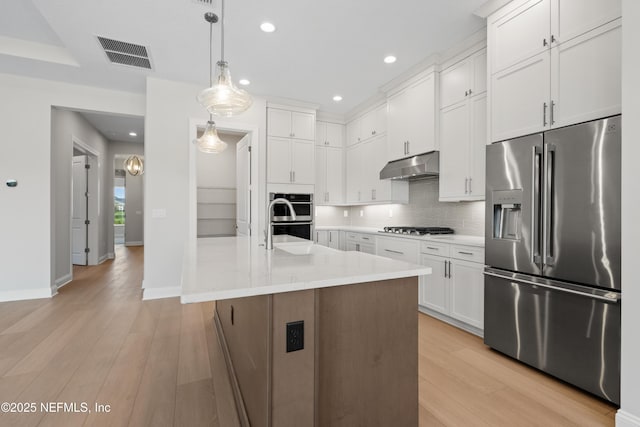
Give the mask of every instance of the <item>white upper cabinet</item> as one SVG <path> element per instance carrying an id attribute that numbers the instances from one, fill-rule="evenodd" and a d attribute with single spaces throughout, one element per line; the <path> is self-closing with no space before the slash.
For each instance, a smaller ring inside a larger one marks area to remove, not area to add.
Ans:
<path id="1" fill-rule="evenodd" d="M 316 145 L 327 146 L 339 148 L 343 148 L 343 143 L 344 125 L 329 122 L 317 121 L 316 124 Z"/>
<path id="2" fill-rule="evenodd" d="M 442 71 L 440 75 L 440 108 L 445 108 L 456 103 L 463 101 L 472 96 L 480 94 L 486 91 L 487 86 L 486 79 L 486 48 L 473 55 L 454 64 Z"/>
<path id="3" fill-rule="evenodd" d="M 489 137 L 492 142 L 621 113 L 621 33 L 620 0 L 521 0 L 509 4 L 488 17 L 488 38 L 490 83 L 489 106 Z M 542 39 L 538 49 L 534 49 L 532 40 Z M 542 16 L 546 16 L 546 23 L 541 23 Z"/>
<path id="4" fill-rule="evenodd" d="M 621 113 L 621 21 L 616 20 L 553 48 L 551 52 L 551 99 L 553 103 L 553 115 L 550 120 L 552 127 L 559 127 Z"/>
<path id="5" fill-rule="evenodd" d="M 548 49 L 551 35 L 551 25 L 550 18 L 551 0 L 531 0 L 514 9 L 510 10 L 505 14 L 505 8 L 499 10 L 488 18 L 488 31 L 491 49 L 491 68 L 496 71 L 501 70 L 540 53 Z"/>
<path id="6" fill-rule="evenodd" d="M 347 145 L 351 146 L 360 142 L 363 142 L 385 133 L 387 129 L 387 107 L 385 102 L 385 104 L 367 112 L 363 115 L 353 120 L 347 124 Z"/>
<path id="7" fill-rule="evenodd" d="M 440 118 L 440 163 L 439 196 L 440 201 L 460 201 L 485 200 L 485 158 L 486 136 L 486 93 L 471 98 L 465 102 L 460 102 L 441 111 Z"/>
<path id="8" fill-rule="evenodd" d="M 343 149 L 325 146 L 316 146 L 316 170 L 315 193 L 315 205 L 332 205 L 344 203 L 344 162 Z"/>
<path id="9" fill-rule="evenodd" d="M 431 151 L 437 149 L 436 138 L 436 76 L 433 72 L 399 92 L 388 98 L 387 134 L 388 146 L 388 160 L 393 160 Z"/>
<path id="10" fill-rule="evenodd" d="M 441 73 L 440 88 L 442 107 L 440 111 L 440 164 L 439 197 L 440 201 L 484 200 L 484 165 L 486 137 L 486 49 L 481 49 L 447 68 Z"/>
<path id="11" fill-rule="evenodd" d="M 491 142 L 542 131 L 549 128 L 550 102 L 549 96 L 550 92 L 550 56 L 546 51 L 511 67 L 493 74 L 491 78 L 491 91 L 490 95 L 491 103 Z"/>
<path id="12" fill-rule="evenodd" d="M 269 136 L 288 138 L 293 138 L 307 140 L 315 140 L 315 116 L 311 113 L 292 111 L 274 108 L 269 108 L 267 124 Z"/>
<path id="13" fill-rule="evenodd" d="M 270 137 L 267 144 L 268 160 L 268 166 L 267 181 L 270 183 L 305 184 L 314 184 L 315 180 L 315 173 L 314 144 L 309 141 Z"/>
<path id="14" fill-rule="evenodd" d="M 599 26 L 614 20 L 621 16 L 621 0 L 554 0 L 552 3 L 552 10 L 557 10 L 557 18 L 552 20 L 552 24 L 551 33 L 554 37 L 554 41 L 561 44 L 587 32 Z"/>
<path id="15" fill-rule="evenodd" d="M 347 149 L 346 160 L 346 202 L 354 204 L 375 203 L 408 203 L 408 181 L 379 180 L 379 172 L 386 163 L 386 140 L 383 135 L 370 140 L 354 146 Z"/>
<path id="16" fill-rule="evenodd" d="M 291 156 L 291 142 L 289 139 L 275 138 L 269 138 L 268 143 L 268 182 L 273 183 L 289 183 L 292 181 Z"/>

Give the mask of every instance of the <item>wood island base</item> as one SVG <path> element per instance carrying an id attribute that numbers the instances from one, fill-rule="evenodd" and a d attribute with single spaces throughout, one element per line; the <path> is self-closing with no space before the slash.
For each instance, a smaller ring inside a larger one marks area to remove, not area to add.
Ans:
<path id="1" fill-rule="evenodd" d="M 406 278 L 216 301 L 214 324 L 220 346 L 217 357 L 212 358 L 217 408 L 232 408 L 240 426 L 269 427 L 334 427 L 377 426 L 418 427 L 418 348 L 417 277 Z M 297 341 L 301 337 L 291 332 L 287 337 L 287 323 L 304 322 L 303 349 L 287 352 L 287 340 Z"/>

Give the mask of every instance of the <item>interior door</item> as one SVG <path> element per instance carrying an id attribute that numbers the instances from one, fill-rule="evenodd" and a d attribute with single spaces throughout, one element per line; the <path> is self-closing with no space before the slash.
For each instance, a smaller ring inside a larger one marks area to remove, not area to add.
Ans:
<path id="1" fill-rule="evenodd" d="M 236 154 L 236 234 L 242 236 L 250 236 L 251 200 L 250 194 L 251 170 L 251 154 L 249 150 L 249 135 L 247 134 L 237 143 Z"/>
<path id="2" fill-rule="evenodd" d="M 72 233 L 71 237 L 72 247 L 72 263 L 76 265 L 87 265 L 88 255 L 85 251 L 87 247 L 87 224 L 84 222 L 87 220 L 88 206 L 87 194 L 88 188 L 88 172 L 85 166 L 87 163 L 87 156 L 73 156 L 72 183 Z"/>

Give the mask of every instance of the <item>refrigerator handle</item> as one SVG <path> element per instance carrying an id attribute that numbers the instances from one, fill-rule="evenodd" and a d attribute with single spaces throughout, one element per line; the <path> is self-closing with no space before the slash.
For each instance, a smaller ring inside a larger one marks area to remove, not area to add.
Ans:
<path id="1" fill-rule="evenodd" d="M 531 241 L 532 249 L 531 247 L 532 261 L 536 264 L 541 264 L 542 260 L 541 251 L 541 240 L 542 238 L 540 230 L 541 198 L 541 183 L 542 157 L 543 155 L 542 146 L 533 146 L 532 167 L 533 172 L 532 177 L 532 203 L 533 235 Z"/>
<path id="2" fill-rule="evenodd" d="M 553 240 L 553 230 L 554 226 L 553 221 L 554 206 L 553 205 L 555 185 L 554 186 L 555 174 L 555 157 L 556 147 L 552 144 L 545 144 L 544 162 L 545 168 L 545 184 L 543 206 L 544 204 L 543 232 L 544 236 L 543 259 L 544 265 L 551 266 L 555 265 L 555 260 Z"/>

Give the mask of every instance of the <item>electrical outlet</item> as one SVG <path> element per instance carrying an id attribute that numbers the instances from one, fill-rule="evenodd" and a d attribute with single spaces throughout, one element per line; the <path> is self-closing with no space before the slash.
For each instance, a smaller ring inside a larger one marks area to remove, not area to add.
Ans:
<path id="1" fill-rule="evenodd" d="M 348 217 L 349 215 L 349 211 L 347 210 L 343 210 L 343 215 L 344 217 Z"/>
<path id="2" fill-rule="evenodd" d="M 290 322 L 286 324 L 286 352 L 291 352 L 301 350 L 304 348 L 304 321 L 298 321 L 294 322 Z"/>
<path id="3" fill-rule="evenodd" d="M 364 210 L 360 210 L 359 213 L 360 213 L 360 217 L 363 217 L 364 215 Z"/>
<path id="4" fill-rule="evenodd" d="M 388 213 L 388 217 L 391 218 L 393 217 L 393 210 L 391 209 L 389 209 Z"/>

